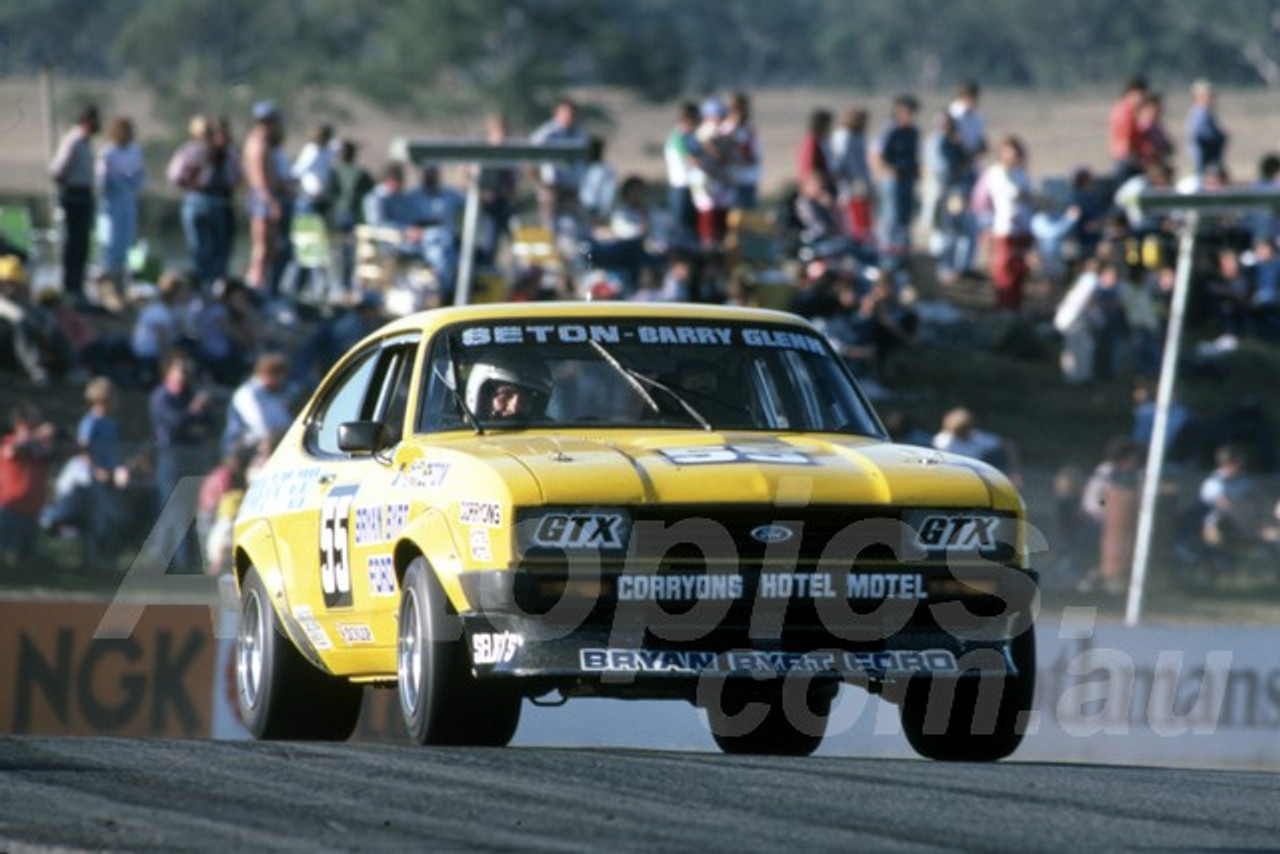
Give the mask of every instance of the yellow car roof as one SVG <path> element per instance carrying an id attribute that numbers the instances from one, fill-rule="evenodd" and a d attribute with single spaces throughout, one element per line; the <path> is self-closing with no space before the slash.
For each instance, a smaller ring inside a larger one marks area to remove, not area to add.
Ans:
<path id="1" fill-rule="evenodd" d="M 490 303 L 427 310 L 392 321 L 378 330 L 378 337 L 401 332 L 420 331 L 431 334 L 444 326 L 458 322 L 494 320 L 520 320 L 549 317 L 616 318 L 657 318 L 781 323 L 811 329 L 807 321 L 793 314 L 775 310 L 690 303 L 656 303 L 559 301 L 550 302 Z"/>

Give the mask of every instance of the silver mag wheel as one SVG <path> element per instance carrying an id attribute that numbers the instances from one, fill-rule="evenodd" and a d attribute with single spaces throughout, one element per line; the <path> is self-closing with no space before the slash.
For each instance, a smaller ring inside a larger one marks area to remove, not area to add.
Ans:
<path id="1" fill-rule="evenodd" d="M 479 679 L 473 674 L 461 620 L 453 611 L 435 575 L 426 560 L 419 556 L 407 566 L 402 585 L 397 649 L 398 695 L 408 734 L 421 744 L 506 745 L 514 734 L 519 719 L 521 696 L 512 685 L 501 679 Z"/>
<path id="2" fill-rule="evenodd" d="M 401 708 L 406 719 L 410 718 L 421 705 L 422 635 L 420 628 L 421 618 L 417 590 L 406 588 L 401 603 L 398 638 L 397 667 Z"/>
<path id="3" fill-rule="evenodd" d="M 257 589 L 246 590 L 242 604 L 236 649 L 236 675 L 238 699 L 241 708 L 255 708 L 259 704 L 263 666 L 265 621 L 263 615 L 264 605 Z"/>
<path id="4" fill-rule="evenodd" d="M 317 668 L 294 646 L 279 622 L 262 579 L 256 568 L 250 568 L 241 582 L 240 625 L 238 629 L 235 655 L 238 710 L 245 725 L 254 736 L 261 739 L 338 740 L 349 737 L 358 720 L 363 698 L 363 689 L 344 678 L 333 676 Z"/>

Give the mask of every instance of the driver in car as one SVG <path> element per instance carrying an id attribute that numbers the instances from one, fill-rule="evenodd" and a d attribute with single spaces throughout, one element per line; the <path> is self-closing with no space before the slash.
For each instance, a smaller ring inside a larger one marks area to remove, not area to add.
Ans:
<path id="1" fill-rule="evenodd" d="M 483 355 L 473 367 L 467 381 L 466 402 L 468 409 L 480 419 L 487 421 L 529 421 L 544 416 L 552 391 L 552 380 L 546 365 L 537 359 L 520 359 L 513 354 Z"/>

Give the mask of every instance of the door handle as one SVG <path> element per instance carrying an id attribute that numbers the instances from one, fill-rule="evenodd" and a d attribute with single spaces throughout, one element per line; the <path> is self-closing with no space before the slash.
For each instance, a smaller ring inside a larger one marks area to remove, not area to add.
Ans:
<path id="1" fill-rule="evenodd" d="M 336 476 L 332 473 L 324 473 L 319 475 L 316 482 L 321 485 L 326 485 L 330 484 L 334 481 Z"/>

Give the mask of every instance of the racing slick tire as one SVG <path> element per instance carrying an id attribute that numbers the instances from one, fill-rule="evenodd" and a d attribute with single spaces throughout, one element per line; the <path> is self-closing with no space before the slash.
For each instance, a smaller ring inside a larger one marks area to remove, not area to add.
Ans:
<path id="1" fill-rule="evenodd" d="M 731 681 L 726 683 L 718 701 L 708 704 L 707 713 L 712 737 L 723 753 L 790 756 L 808 756 L 817 749 L 824 737 L 831 706 L 838 689 L 838 683 L 822 683 L 811 680 L 778 680 L 762 690 L 758 683 L 737 684 Z M 753 712 L 747 707 L 762 704 L 764 717 L 752 726 L 761 709 Z M 804 697 L 802 708 L 800 696 Z"/>
<path id="2" fill-rule="evenodd" d="M 516 690 L 501 682 L 479 680 L 473 675 L 463 627 L 427 561 L 419 556 L 408 565 L 402 585 L 397 646 L 398 696 L 409 736 L 421 744 L 504 746 L 510 741 L 518 724 L 522 697 Z"/>
<path id="3" fill-rule="evenodd" d="M 344 740 L 351 735 L 359 717 L 364 693 L 361 686 L 323 672 L 306 660 L 283 631 L 258 572 L 251 566 L 241 586 L 240 618 L 235 651 L 237 704 L 242 721 L 257 739 Z"/>
<path id="4" fill-rule="evenodd" d="M 993 761 L 1005 758 L 1015 751 L 1023 739 L 1025 720 L 1033 701 L 1036 676 L 1036 649 L 1034 629 L 1030 628 L 1011 642 L 1011 654 L 1018 674 L 1001 677 L 973 677 L 954 680 L 954 691 L 934 691 L 934 679 L 918 675 L 911 680 L 900 710 L 902 727 L 909 743 L 918 754 L 927 758 L 944 761 Z M 998 702 L 993 705 L 994 692 L 997 687 L 1001 690 Z M 931 707 L 930 696 L 936 694 Z"/>

